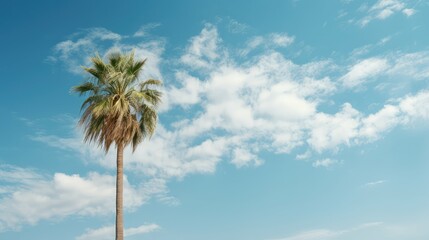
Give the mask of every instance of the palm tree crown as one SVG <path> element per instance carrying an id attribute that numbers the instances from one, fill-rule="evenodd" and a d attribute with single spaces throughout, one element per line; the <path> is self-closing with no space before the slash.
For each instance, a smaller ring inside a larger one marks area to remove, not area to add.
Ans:
<path id="1" fill-rule="evenodd" d="M 105 151 L 108 151 L 112 143 L 119 144 L 126 146 L 131 144 L 134 150 L 141 141 L 146 137 L 150 137 L 154 133 L 157 121 L 156 109 L 160 102 L 161 96 L 161 92 L 153 88 L 162 84 L 159 80 L 150 79 L 143 82 L 139 82 L 139 75 L 146 60 L 135 60 L 133 52 L 127 55 L 119 53 L 113 53 L 108 56 L 108 61 L 106 64 L 99 55 L 91 58 L 92 67 L 83 69 L 93 76 L 88 80 L 80 85 L 74 87 L 73 91 L 80 93 L 81 96 L 85 94 L 89 97 L 83 102 L 81 109 L 83 113 L 79 123 L 85 127 L 85 141 L 93 141 L 104 147 Z"/>

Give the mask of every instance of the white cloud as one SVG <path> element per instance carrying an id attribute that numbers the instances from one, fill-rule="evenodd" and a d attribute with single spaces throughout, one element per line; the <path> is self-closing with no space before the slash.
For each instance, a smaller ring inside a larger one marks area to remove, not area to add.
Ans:
<path id="1" fill-rule="evenodd" d="M 166 87 L 166 106 L 161 114 L 161 123 L 152 139 L 143 143 L 133 155 L 128 147 L 125 152 L 125 172 L 144 174 L 149 180 L 139 187 L 125 184 L 129 195 L 125 205 L 129 210 L 140 206 L 151 196 L 162 202 L 173 205 L 178 204 L 178 200 L 168 195 L 167 182 L 172 179 L 180 179 L 190 174 L 201 174 L 214 173 L 219 162 L 228 161 L 238 168 L 261 165 L 263 161 L 258 154 L 262 151 L 277 153 L 288 153 L 299 147 L 305 151 L 296 159 L 307 159 L 327 151 L 335 154 L 341 147 L 362 144 L 377 140 L 393 128 L 429 118 L 429 92 L 425 91 L 400 98 L 392 99 L 379 110 L 369 115 L 357 110 L 349 103 L 344 103 L 338 111 L 324 112 L 320 108 L 334 94 L 362 85 L 379 76 L 393 78 L 393 76 L 416 80 L 424 79 L 428 76 L 429 56 L 428 52 L 400 53 L 357 60 L 355 64 L 346 68 L 327 59 L 298 64 L 275 51 L 274 47 L 290 45 L 294 38 L 287 35 L 276 34 L 253 38 L 248 44 L 252 49 L 263 46 L 269 37 L 273 37 L 269 50 L 254 56 L 250 59 L 240 62 L 223 45 L 216 26 L 207 24 L 199 34 L 191 39 L 184 55 L 172 60 L 178 63 L 174 69 L 174 83 Z M 114 199 L 114 176 L 92 173 L 87 176 L 71 175 L 57 173 L 53 176 L 37 175 L 34 171 L 13 167 L 0 172 L 0 181 L 9 181 L 0 188 L 0 230 L 18 228 L 25 224 L 34 224 L 42 220 L 66 217 L 70 215 L 97 215 L 109 213 L 114 203 L 108 199 Z M 95 31 L 76 40 L 61 44 L 56 57 L 67 56 L 61 61 L 82 62 L 80 55 L 73 55 L 89 46 L 96 46 L 100 40 L 114 45 L 104 47 L 104 53 L 118 49 L 125 51 L 135 48 L 137 57 L 149 57 L 147 68 L 149 75 L 163 77 L 159 67 L 163 61 L 164 41 L 160 40 L 145 43 L 125 44 L 123 38 L 105 30 L 106 36 L 102 37 Z M 93 145 L 83 143 L 81 131 L 71 130 L 71 138 L 42 133 L 34 134 L 33 139 L 73 154 L 87 163 L 100 165 L 108 169 L 115 169 L 115 154 L 111 150 L 106 157 L 102 150 Z M 313 167 L 329 167 L 340 162 L 331 157 L 312 161 Z M 322 229 L 294 237 L 331 236 L 338 232 Z M 163 116 L 175 106 L 176 122 L 163 122 Z M 346 72 L 340 79 L 342 84 L 333 82 L 341 72 Z M 37 209 L 33 205 L 28 199 L 38 200 Z M 68 124 L 74 128 L 76 119 Z M 97 191 L 90 190 L 97 187 Z"/>
<path id="2" fill-rule="evenodd" d="M 54 49 L 54 55 L 49 57 L 50 61 L 56 61 L 60 60 L 64 63 L 69 71 L 76 74 L 81 74 L 82 72 L 81 65 L 86 65 L 89 63 L 88 56 L 92 55 L 98 50 L 97 46 L 102 42 L 108 42 L 115 43 L 120 41 L 123 37 L 120 35 L 103 28 L 93 28 L 87 30 L 84 32 L 77 34 L 77 36 L 83 36 L 75 40 L 67 40 L 59 43 L 55 45 Z"/>
<path id="3" fill-rule="evenodd" d="M 293 236 L 281 239 L 277 239 L 280 240 L 314 240 L 330 238 L 335 237 L 342 234 L 342 232 L 340 231 L 335 231 L 323 229 L 316 229 L 318 230 L 313 230 L 305 232 L 303 232 Z"/>
<path id="4" fill-rule="evenodd" d="M 140 27 L 138 31 L 135 32 L 133 36 L 136 37 L 141 37 L 145 36 L 149 34 L 150 30 L 154 29 L 162 25 L 159 23 L 148 23 L 150 24 L 146 24 Z"/>
<path id="5" fill-rule="evenodd" d="M 310 146 L 318 152 L 321 152 L 328 149 L 337 150 L 340 145 L 350 145 L 352 140 L 358 136 L 358 130 L 360 123 L 361 113 L 354 109 L 350 104 L 346 103 L 342 107 L 341 111 L 333 115 L 322 113 L 318 113 L 311 122 L 310 131 L 310 135 L 307 141 Z"/>
<path id="6" fill-rule="evenodd" d="M 168 95 L 168 99 L 174 99 L 174 103 L 169 104 L 171 105 L 176 104 L 185 107 L 191 105 L 196 104 L 200 102 L 200 95 L 204 90 L 204 85 L 198 78 L 191 76 L 186 72 L 180 71 L 182 72 L 177 72 L 175 76 L 178 81 L 181 85 L 180 89 L 174 86 L 170 87 L 166 94 Z"/>
<path id="7" fill-rule="evenodd" d="M 310 158 L 312 155 L 311 151 L 307 150 L 307 151 L 301 154 L 297 154 L 296 157 L 297 160 L 304 160 Z"/>
<path id="8" fill-rule="evenodd" d="M 229 32 L 236 34 L 241 33 L 245 33 L 250 27 L 247 25 L 243 23 L 241 23 L 234 19 L 229 18 L 228 21 L 227 27 Z"/>
<path id="9" fill-rule="evenodd" d="M 258 99 L 258 103 L 256 107 L 256 113 L 261 115 L 267 118 L 271 118 L 276 119 L 280 121 L 299 121 L 308 118 L 315 113 L 316 108 L 316 104 L 308 101 L 291 93 L 288 93 L 287 89 L 284 89 L 285 86 L 281 86 L 282 84 L 276 85 L 271 89 L 267 90 L 261 92 Z"/>
<path id="10" fill-rule="evenodd" d="M 407 54 L 394 54 L 357 60 L 340 79 L 343 87 L 333 82 L 331 74 L 338 75 L 344 68 L 328 60 L 314 61 L 299 65 L 286 58 L 281 54 L 272 50 L 256 55 L 252 58 L 243 62 L 237 62 L 223 45 L 217 29 L 213 24 L 206 24 L 200 34 L 191 38 L 185 52 L 176 61 L 184 64 L 175 67 L 175 82 L 166 88 L 166 106 L 163 111 L 167 111 L 178 105 L 182 107 L 185 117 L 165 126 L 161 125 L 156 135 L 150 142 L 145 142 L 132 158 L 129 150 L 126 154 L 131 160 L 126 163 L 134 169 L 143 171 L 150 176 L 155 176 L 163 178 L 182 177 L 192 173 L 210 173 L 215 171 L 217 163 L 224 159 L 228 159 L 238 166 L 244 163 L 261 164 L 256 156 L 260 150 L 267 150 L 279 153 L 287 153 L 299 146 L 307 145 L 311 151 L 322 152 L 328 150 L 337 151 L 342 145 L 350 146 L 376 140 L 384 133 L 397 126 L 408 122 L 412 119 L 427 117 L 423 107 L 418 110 L 412 108 L 412 104 L 425 104 L 425 93 L 403 99 L 394 99 L 379 111 L 369 115 L 362 113 L 346 102 L 338 112 L 326 113 L 319 110 L 320 105 L 326 101 L 328 97 L 345 88 L 358 87 L 377 77 L 387 77 L 400 76 L 422 79 L 428 76 L 429 54 L 423 52 Z M 90 146 L 82 144 L 80 132 L 72 138 L 63 138 L 47 135 L 37 135 L 36 139 L 60 148 L 79 152 L 83 158 L 109 168 L 115 168 L 114 155 L 110 153 L 106 161 L 102 151 Z M 293 42 L 295 38 L 283 33 L 275 33 L 255 37 L 248 43 L 251 49 L 266 44 L 273 46 L 285 46 Z M 151 69 L 152 75 L 161 75 L 159 68 L 163 46 L 160 42 L 156 42 L 146 46 L 139 45 L 142 52 L 138 56 L 149 56 L 149 61 L 157 63 Z M 397 9 L 392 2 L 381 1 L 376 5 L 367 8 L 373 11 L 384 9 Z M 130 49 L 133 45 L 117 43 L 114 48 Z M 254 141 L 259 143 L 257 148 L 252 149 Z"/>
<path id="11" fill-rule="evenodd" d="M 415 10 L 411 8 L 407 8 L 405 1 L 399 0 L 378 0 L 375 4 L 368 8 L 365 4 L 364 6 L 360 8 L 364 9 L 367 15 L 358 21 L 358 24 L 362 27 L 364 27 L 372 21 L 376 19 L 380 20 L 384 20 L 390 17 L 396 13 L 400 13 L 401 12 L 408 17 L 412 16 L 415 12 Z"/>
<path id="12" fill-rule="evenodd" d="M 401 99 L 398 104 L 400 109 L 404 114 L 404 117 L 407 122 L 412 121 L 418 119 L 422 119 L 427 120 L 429 117 L 429 91 L 423 91 L 415 95 L 410 95 L 406 97 Z"/>
<path id="13" fill-rule="evenodd" d="M 339 163 L 339 161 L 337 160 L 335 160 L 328 158 L 324 159 L 316 160 L 317 161 L 313 162 L 312 166 L 317 168 L 319 167 L 323 167 L 327 168 L 331 167 L 331 166 Z"/>
<path id="14" fill-rule="evenodd" d="M 22 225 L 35 224 L 42 220 L 57 219 L 66 217 L 72 215 L 93 216 L 98 215 L 107 215 L 112 213 L 114 209 L 115 199 L 115 177 L 92 172 L 85 177 L 75 174 L 70 175 L 62 173 L 55 173 L 53 176 L 37 174 L 35 170 L 16 167 L 8 165 L 0 165 L 0 182 L 4 183 L 0 195 L 0 231 L 4 231 L 12 229 L 19 229 Z M 130 185 L 125 175 L 124 180 L 124 206 L 126 210 L 132 210 L 140 206 L 148 200 L 151 196 L 158 195 L 165 195 L 165 182 L 153 180 L 138 188 Z"/>
<path id="15" fill-rule="evenodd" d="M 389 65 L 386 59 L 376 58 L 369 58 L 360 61 L 354 65 L 350 67 L 348 72 L 340 79 L 344 85 L 344 86 L 349 88 L 356 87 L 364 83 L 374 77 L 384 72 L 389 66 Z"/>
<path id="16" fill-rule="evenodd" d="M 390 35 L 379 40 L 377 43 L 373 44 L 368 44 L 357 48 L 352 51 L 350 58 L 359 58 L 365 55 L 367 55 L 371 53 L 378 47 L 383 46 L 391 40 L 391 39 Z"/>
<path id="17" fill-rule="evenodd" d="M 211 24 L 206 24 L 200 34 L 191 38 L 189 45 L 184 53 L 179 60 L 184 64 L 191 68 L 197 69 L 201 69 L 212 68 L 214 61 L 220 57 L 220 53 L 219 44 L 221 40 L 218 36 L 218 32 L 216 27 Z"/>
<path id="18" fill-rule="evenodd" d="M 406 78 L 410 78 L 418 80 L 422 80 L 429 77 L 429 51 L 423 51 L 419 52 L 400 54 L 394 54 L 389 56 L 390 60 L 393 64 L 386 72 L 389 76 L 396 77 Z"/>
<path id="19" fill-rule="evenodd" d="M 407 9 L 403 9 L 402 12 L 408 17 L 409 17 L 415 14 L 416 11 L 415 10 L 410 8 L 405 8 Z"/>
<path id="20" fill-rule="evenodd" d="M 350 103 L 344 103 L 339 112 L 325 113 L 319 110 L 319 106 L 330 96 L 343 88 L 357 87 L 379 76 L 387 77 L 401 75 L 414 78 L 423 78 L 428 73 L 425 67 L 429 62 L 429 58 L 427 53 L 397 54 L 357 60 L 340 79 L 344 86 L 339 86 L 332 81 L 330 74 L 336 75 L 344 68 L 328 60 L 309 62 L 301 65 L 296 64 L 279 53 L 274 51 L 260 54 L 239 64 L 222 44 L 217 28 L 213 25 L 207 23 L 199 35 L 192 37 L 185 53 L 179 59 L 183 64 L 174 69 L 176 85 L 166 86 L 168 106 L 164 111 L 171 109 L 176 105 L 182 106 L 185 117 L 165 126 L 161 125 L 153 139 L 137 150 L 132 158 L 129 149 L 126 153 L 128 167 L 136 171 L 143 171 L 150 176 L 168 179 L 172 177 L 182 177 L 194 173 L 213 173 L 221 159 L 227 159 L 238 166 L 257 165 L 263 162 L 257 157 L 260 150 L 266 150 L 278 153 L 287 153 L 299 146 L 308 146 L 310 150 L 320 153 L 329 150 L 336 152 L 340 147 L 365 143 L 376 140 L 386 132 L 399 125 L 405 124 L 413 119 L 428 117 L 423 106 L 418 111 L 411 106 L 418 104 L 425 105 L 425 93 L 403 99 L 394 99 L 378 112 L 368 115 L 356 110 Z M 60 148 L 79 152 L 83 158 L 109 168 L 115 168 L 114 155 L 110 153 L 106 160 L 102 151 L 81 143 L 82 134 L 78 133 L 70 139 L 47 135 L 39 135 L 34 138 Z M 252 46 L 256 47 L 263 42 L 257 36 Z M 259 147 L 253 148 L 256 141 Z M 275 35 L 281 38 L 287 35 Z M 416 67 L 411 67 L 414 60 Z"/>
<path id="21" fill-rule="evenodd" d="M 387 182 L 386 180 L 380 180 L 376 181 L 370 182 L 364 184 L 363 187 L 373 187 L 383 184 Z"/>
<path id="22" fill-rule="evenodd" d="M 166 104 L 161 113 L 161 122 L 155 136 L 136 150 L 133 155 L 128 147 L 125 153 L 125 170 L 134 173 L 143 173 L 150 179 L 139 188 L 126 183 L 127 197 L 126 208 L 130 210 L 143 204 L 150 196 L 154 196 L 160 201 L 175 205 L 179 201 L 168 195 L 167 181 L 173 178 L 182 178 L 190 174 L 214 173 L 220 161 L 228 161 L 237 167 L 258 166 L 264 162 L 259 155 L 260 151 L 279 153 L 288 153 L 300 146 L 306 152 L 296 157 L 304 160 L 323 151 L 336 151 L 342 147 L 370 142 L 378 139 L 391 129 L 420 120 L 429 120 L 429 92 L 425 91 L 392 100 L 382 108 L 371 114 L 360 112 L 349 103 L 344 103 L 338 112 L 323 112 L 321 106 L 334 94 L 362 85 L 378 76 L 389 77 L 393 76 L 415 80 L 429 78 L 429 53 L 425 52 L 395 54 L 361 59 L 347 69 L 327 59 L 298 64 L 276 51 L 277 47 L 286 47 L 294 42 L 295 38 L 285 33 L 276 33 L 251 38 L 243 50 L 244 55 L 259 47 L 265 51 L 239 63 L 223 45 L 217 28 L 207 23 L 198 36 L 191 38 L 184 54 L 178 59 L 172 59 L 174 67 L 174 83 L 166 87 Z M 66 217 L 70 215 L 97 215 L 109 213 L 113 208 L 114 176 L 93 173 L 83 176 L 57 173 L 52 176 L 43 175 L 31 170 L 8 166 L 0 168 L 0 181 L 7 182 L 0 189 L 0 230 L 15 229 L 25 224 L 34 224 L 42 220 Z M 116 49 L 124 51 L 135 49 L 138 58 L 149 58 L 143 78 L 154 77 L 162 79 L 161 67 L 165 41 L 160 39 L 129 44 L 124 37 L 105 29 L 93 29 L 67 41 L 57 44 L 52 59 L 65 63 L 69 70 L 76 73 L 78 65 L 88 65 L 87 58 L 96 48 L 103 55 Z M 115 157 L 113 151 L 107 154 L 93 145 L 83 143 L 81 131 L 72 131 L 71 138 L 41 133 L 36 134 L 33 139 L 77 155 L 87 163 L 100 165 L 108 169 L 115 169 Z M 332 237 L 350 230 L 336 231 L 321 229 L 292 236 L 286 239 L 314 239 L 318 236 Z M 373 17 L 386 18 L 399 10 L 385 2 L 373 10 Z M 314 167 L 328 167 L 339 162 L 329 157 L 312 162 Z M 174 109 L 177 122 L 163 122 L 163 114 L 176 106 L 183 107 Z M 88 231 L 81 238 L 109 232 L 111 227 Z M 343 85 L 333 82 L 342 71 L 347 72 L 340 79 Z M 134 36 L 145 37 L 145 29 L 140 29 Z M 143 231 L 138 229 L 129 229 L 129 233 Z M 404 7 L 403 14 L 412 13 Z"/>
<path id="23" fill-rule="evenodd" d="M 274 33 L 269 36 L 269 37 L 274 45 L 282 47 L 285 47 L 291 45 L 294 41 L 295 38 L 292 36 L 287 35 L 289 34 L 283 33 Z"/>
<path id="24" fill-rule="evenodd" d="M 72 35 L 74 36 L 70 39 L 56 44 L 53 50 L 53 55 L 48 57 L 48 60 L 55 62 L 59 61 L 65 65 L 68 71 L 80 75 L 85 74 L 81 66 L 91 66 L 90 59 L 96 52 L 103 56 L 104 56 L 113 51 L 119 51 L 128 52 L 134 49 L 135 55 L 138 59 L 148 59 L 145 65 L 142 77 L 143 79 L 152 78 L 162 79 L 159 65 L 162 59 L 161 56 L 164 50 L 165 41 L 161 37 L 154 40 L 146 40 L 144 41 L 140 38 L 135 39 L 115 33 L 103 28 L 91 28 L 84 32 Z M 142 26 L 146 29 L 157 27 L 156 24 Z M 138 31 L 136 36 L 140 37 L 143 36 L 141 31 Z"/>
<path id="25" fill-rule="evenodd" d="M 211 173 L 215 171 L 216 164 L 227 154 L 230 148 L 237 145 L 236 138 L 229 138 L 219 137 L 211 139 L 206 139 L 199 143 L 192 145 L 185 144 L 188 140 L 176 132 L 167 131 L 162 125 L 159 125 L 156 133 L 150 141 L 145 141 L 133 154 L 131 148 L 126 148 L 124 155 L 125 160 L 124 165 L 125 171 L 143 172 L 149 177 L 159 179 L 180 178 L 193 173 Z M 116 167 L 116 159 L 114 150 L 109 151 L 106 155 L 102 149 L 93 144 L 84 144 L 81 131 L 74 131 L 72 137 L 66 138 L 53 135 L 35 135 L 32 139 L 69 152 L 76 153 L 78 157 L 88 163 L 96 164 L 112 170 Z"/>
<path id="26" fill-rule="evenodd" d="M 272 239 L 273 240 L 320 240 L 335 239 L 340 236 L 347 235 L 351 234 L 358 231 L 363 231 L 367 229 L 378 227 L 382 226 L 384 224 L 381 222 L 369 222 L 371 223 L 367 223 L 359 225 L 359 226 L 347 229 L 337 230 L 323 229 L 319 229 L 311 230 L 303 232 L 290 236 L 284 238 Z"/>
<path id="27" fill-rule="evenodd" d="M 262 46 L 266 49 L 271 49 L 281 47 L 287 47 L 292 44 L 295 40 L 295 37 L 290 35 L 286 33 L 272 33 L 265 36 L 258 36 L 252 37 L 250 40 L 249 39 L 245 48 L 240 50 L 240 55 L 244 56 L 246 55 L 255 49 Z"/>
<path id="28" fill-rule="evenodd" d="M 377 44 L 369 44 L 352 51 L 350 59 L 354 59 L 352 63 L 348 68 L 346 73 L 338 79 L 343 83 L 343 87 L 352 88 L 357 88 L 371 82 L 377 83 L 376 89 L 385 92 L 401 92 L 401 94 L 406 94 L 400 90 L 410 89 L 417 81 L 425 81 L 429 76 L 429 51 L 424 51 L 407 53 L 399 52 L 388 53 L 383 55 L 364 58 L 361 57 L 368 56 L 371 51 L 389 41 L 389 37 L 381 39 Z M 341 69 L 341 67 L 337 67 L 337 69 Z M 407 82 L 403 80 L 407 78 Z"/>
<path id="29" fill-rule="evenodd" d="M 241 148 L 238 147 L 233 150 L 233 154 L 232 158 L 231 163 L 233 163 L 236 167 L 241 168 L 241 167 L 251 165 L 258 166 L 262 164 L 262 162 L 259 158 L 258 160 L 258 156 L 250 152 L 249 150 Z"/>
<path id="30" fill-rule="evenodd" d="M 76 236 L 76 240 L 111 240 L 115 233 L 115 226 L 113 225 L 111 226 L 107 226 L 96 229 L 89 229 L 83 234 L 77 237 Z M 136 235 L 146 234 L 160 229 L 160 227 L 156 224 L 148 224 L 146 225 L 142 225 L 138 227 L 132 228 L 128 228 L 124 229 L 124 237 L 128 237 Z"/>
<path id="31" fill-rule="evenodd" d="M 359 131 L 359 135 L 366 138 L 375 140 L 383 133 L 389 130 L 398 125 L 401 121 L 401 113 L 398 107 L 390 105 L 385 105 L 381 110 L 374 114 L 368 116 L 362 120 L 362 126 Z"/>

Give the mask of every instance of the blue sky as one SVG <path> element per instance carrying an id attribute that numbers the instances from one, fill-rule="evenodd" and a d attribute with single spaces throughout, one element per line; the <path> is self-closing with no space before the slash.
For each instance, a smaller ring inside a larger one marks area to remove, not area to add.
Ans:
<path id="1" fill-rule="evenodd" d="M 344 240 L 366 239 L 415 240 L 428 238 L 429 194 L 429 123 L 429 3 L 420 0 L 256 1 L 57 1 L 21 1 L 0 2 L 1 59 L 0 72 L 2 87 L 0 91 L 1 128 L 0 147 L 0 239 L 105 240 L 113 237 L 115 156 L 114 151 L 105 154 L 96 146 L 83 143 L 81 129 L 76 127 L 82 98 L 70 93 L 70 88 L 87 78 L 81 69 L 96 52 L 103 56 L 114 51 L 134 51 L 137 57 L 148 59 L 141 79 L 154 78 L 163 80 L 163 103 L 159 110 L 160 120 L 155 136 L 141 145 L 133 155 L 128 148 L 125 154 L 125 231 L 127 240 L 152 239 Z"/>

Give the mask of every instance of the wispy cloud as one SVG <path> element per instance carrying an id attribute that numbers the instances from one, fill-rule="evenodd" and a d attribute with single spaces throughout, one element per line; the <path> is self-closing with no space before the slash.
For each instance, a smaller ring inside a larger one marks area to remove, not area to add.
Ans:
<path id="1" fill-rule="evenodd" d="M 365 183 L 363 186 L 364 187 L 370 188 L 373 187 L 380 185 L 381 185 L 387 182 L 387 180 L 377 180 L 379 181 L 374 181 Z"/>
<path id="2" fill-rule="evenodd" d="M 164 50 L 165 40 L 161 38 L 149 39 L 141 39 L 144 31 L 157 27 L 157 24 L 145 25 L 136 32 L 134 37 L 119 34 L 103 28 L 91 28 L 77 33 L 71 36 L 69 40 L 63 41 L 55 45 L 53 49 L 53 54 L 46 59 L 49 61 L 63 64 L 69 72 L 79 75 L 85 74 L 81 66 L 90 66 L 90 58 L 96 53 L 104 56 L 113 51 L 119 51 L 126 52 L 134 50 L 136 58 L 145 59 L 150 59 L 146 62 L 144 75 L 140 76 L 143 78 L 155 78 L 162 79 L 159 63 L 162 59 L 162 54 Z"/>
<path id="3" fill-rule="evenodd" d="M 230 18 L 228 18 L 227 27 L 229 32 L 236 34 L 242 33 L 246 33 L 249 29 L 250 27 L 246 24 L 240 22 L 234 19 Z"/>
<path id="4" fill-rule="evenodd" d="M 78 74 L 82 73 L 81 64 L 87 64 L 88 62 L 87 56 L 91 55 L 100 50 L 99 47 L 101 42 L 109 42 L 110 44 L 114 44 L 120 41 L 123 37 L 119 34 L 113 32 L 104 28 L 91 28 L 79 33 L 74 35 L 76 37 L 80 37 L 75 40 L 67 40 L 59 43 L 55 45 L 53 50 L 54 54 L 48 57 L 48 61 L 52 61 L 56 62 L 59 61 L 63 62 L 69 71 Z"/>
<path id="5" fill-rule="evenodd" d="M 384 224 L 381 222 L 372 222 L 363 224 L 360 225 L 352 228 L 339 230 L 321 229 L 310 230 L 293 235 L 283 238 L 270 239 L 273 240 L 323 240 L 334 239 L 340 236 L 351 234 L 355 233 L 353 232 L 363 231 L 370 228 L 373 228 L 382 226 Z"/>
<path id="6" fill-rule="evenodd" d="M 133 36 L 136 37 L 140 37 L 147 36 L 152 29 L 158 28 L 158 27 L 162 25 L 159 23 L 148 23 L 150 24 L 146 24 L 140 27 L 138 31 L 135 32 Z"/>
<path id="7" fill-rule="evenodd" d="M 363 5 L 360 8 L 366 12 L 366 16 L 365 16 L 357 22 L 362 27 L 364 27 L 374 20 L 384 20 L 388 18 L 397 13 L 401 13 L 408 17 L 414 15 L 415 9 L 408 7 L 406 1 L 400 0 L 378 0 L 375 4 L 370 7 Z"/>
<path id="8" fill-rule="evenodd" d="M 383 73 L 388 67 L 388 63 L 386 59 L 378 58 L 370 58 L 368 59 L 362 60 L 354 65 L 350 67 L 349 71 L 340 79 L 346 87 L 351 88 L 358 86 L 381 73 Z"/>
<path id="9" fill-rule="evenodd" d="M 287 47 L 294 43 L 295 39 L 295 37 L 290 35 L 286 33 L 272 33 L 265 36 L 255 36 L 248 40 L 245 48 L 240 50 L 240 55 L 244 56 L 248 54 L 255 49 L 262 47 L 264 50 L 269 49 L 285 47 Z"/>
<path id="10" fill-rule="evenodd" d="M 107 226 L 96 229 L 89 229 L 83 234 L 77 237 L 76 236 L 76 240 L 108 240 L 112 239 L 112 236 L 114 236 L 115 227 L 116 226 L 112 225 L 111 226 Z M 142 225 L 138 227 L 124 229 L 124 237 L 130 237 L 132 236 L 146 234 L 160 229 L 160 226 L 156 224 L 148 224 L 146 225 Z"/>
<path id="11" fill-rule="evenodd" d="M 329 168 L 336 164 L 339 164 L 340 162 L 340 161 L 328 158 L 323 159 L 317 160 L 313 162 L 312 166 L 318 168 L 320 167 Z"/>

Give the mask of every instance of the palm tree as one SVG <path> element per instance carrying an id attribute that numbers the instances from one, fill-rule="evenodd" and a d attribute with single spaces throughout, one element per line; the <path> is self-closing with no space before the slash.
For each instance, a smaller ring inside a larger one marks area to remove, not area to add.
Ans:
<path id="1" fill-rule="evenodd" d="M 153 88 L 162 85 L 159 80 L 150 79 L 143 82 L 139 81 L 139 75 L 144 65 L 146 60 L 135 60 L 133 52 L 128 54 L 114 53 L 109 55 L 106 62 L 98 55 L 91 58 L 92 66 L 83 69 L 92 76 L 80 85 L 73 87 L 72 91 L 88 96 L 81 106 L 82 115 L 78 125 L 84 126 L 85 142 L 95 142 L 107 152 L 112 144 L 116 145 L 117 151 L 116 202 L 116 240 L 123 240 L 123 153 L 126 146 L 131 145 L 133 150 L 147 137 L 151 137 L 155 131 L 157 120 L 157 114 L 156 110 L 161 100 L 161 92 Z"/>

